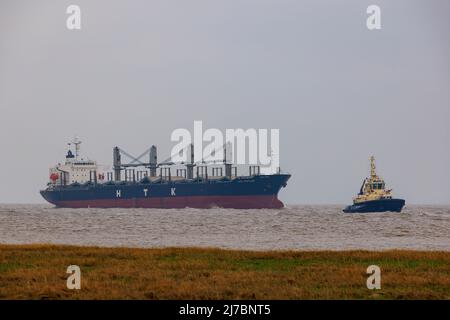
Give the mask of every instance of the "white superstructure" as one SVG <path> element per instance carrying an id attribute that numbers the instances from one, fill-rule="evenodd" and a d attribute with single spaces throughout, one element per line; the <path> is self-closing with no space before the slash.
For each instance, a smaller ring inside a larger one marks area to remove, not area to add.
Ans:
<path id="1" fill-rule="evenodd" d="M 74 183 L 78 183 L 82 184 L 90 181 L 92 182 L 105 179 L 103 173 L 98 173 L 98 166 L 96 162 L 88 159 L 84 159 L 80 157 L 80 147 L 81 141 L 74 139 L 69 145 L 69 147 L 64 164 L 59 163 L 50 169 L 49 174 L 51 184 L 63 184 L 65 185 Z M 75 145 L 75 155 L 71 149 L 71 144 Z"/>

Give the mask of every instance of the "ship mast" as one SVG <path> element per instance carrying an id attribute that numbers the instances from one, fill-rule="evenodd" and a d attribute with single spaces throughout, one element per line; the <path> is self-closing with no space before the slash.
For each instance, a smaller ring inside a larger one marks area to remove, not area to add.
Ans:
<path id="1" fill-rule="evenodd" d="M 375 160 L 374 156 L 371 156 L 370 159 L 371 173 L 371 177 L 372 179 L 377 177 L 376 174 Z"/>
<path id="2" fill-rule="evenodd" d="M 79 153 L 80 149 L 80 145 L 82 142 L 77 138 L 79 137 L 75 137 L 73 141 L 72 142 L 75 146 L 75 160 L 78 160 Z"/>

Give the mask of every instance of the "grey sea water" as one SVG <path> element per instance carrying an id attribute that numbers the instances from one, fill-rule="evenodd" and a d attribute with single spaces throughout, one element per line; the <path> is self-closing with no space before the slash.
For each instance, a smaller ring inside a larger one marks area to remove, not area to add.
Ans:
<path id="1" fill-rule="evenodd" d="M 345 214 L 341 212 L 342 206 L 291 206 L 278 210 L 193 209 L 60 209 L 47 205 L 0 205 L 0 243 L 9 244 L 44 243 L 80 245 L 146 247 L 193 246 L 264 250 L 277 249 L 295 249 L 302 250 L 325 249 L 337 250 L 346 249 L 367 249 L 378 250 L 396 248 L 450 251 L 450 206 L 408 206 L 400 213 Z"/>

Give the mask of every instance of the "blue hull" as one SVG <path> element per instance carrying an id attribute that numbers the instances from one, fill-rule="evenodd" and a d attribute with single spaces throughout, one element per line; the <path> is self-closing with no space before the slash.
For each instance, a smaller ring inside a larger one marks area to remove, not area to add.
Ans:
<path id="1" fill-rule="evenodd" d="M 49 202 L 59 207 L 82 208 L 90 207 L 111 208 L 127 208 L 131 207 L 148 208 L 181 208 L 185 207 L 202 208 L 218 207 L 235 208 L 280 208 L 284 205 L 277 197 L 279 190 L 286 185 L 290 175 L 286 174 L 278 174 L 274 175 L 260 175 L 249 177 L 239 177 L 234 179 L 206 180 L 186 180 L 176 181 L 166 180 L 158 182 L 127 182 L 82 185 L 74 186 L 53 186 L 41 191 L 41 195 Z"/>
<path id="2" fill-rule="evenodd" d="M 380 200 L 375 200 L 363 202 L 351 205 L 343 209 L 343 212 L 348 213 L 359 213 L 382 212 L 400 212 L 405 204 L 405 200 L 401 199 L 382 199 Z"/>

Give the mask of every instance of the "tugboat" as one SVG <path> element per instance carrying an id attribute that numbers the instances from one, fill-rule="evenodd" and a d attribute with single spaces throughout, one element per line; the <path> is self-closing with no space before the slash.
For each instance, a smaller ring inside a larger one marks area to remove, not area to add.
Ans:
<path id="1" fill-rule="evenodd" d="M 371 169 L 371 173 L 369 178 L 364 179 L 363 183 L 357 196 L 353 200 L 353 205 L 350 205 L 343 209 L 343 212 L 348 213 L 386 212 L 389 211 L 396 212 L 400 212 L 405 204 L 405 200 L 392 198 L 391 189 L 386 191 L 384 180 L 377 176 L 376 172 L 374 156 L 371 156 L 370 161 Z"/>

